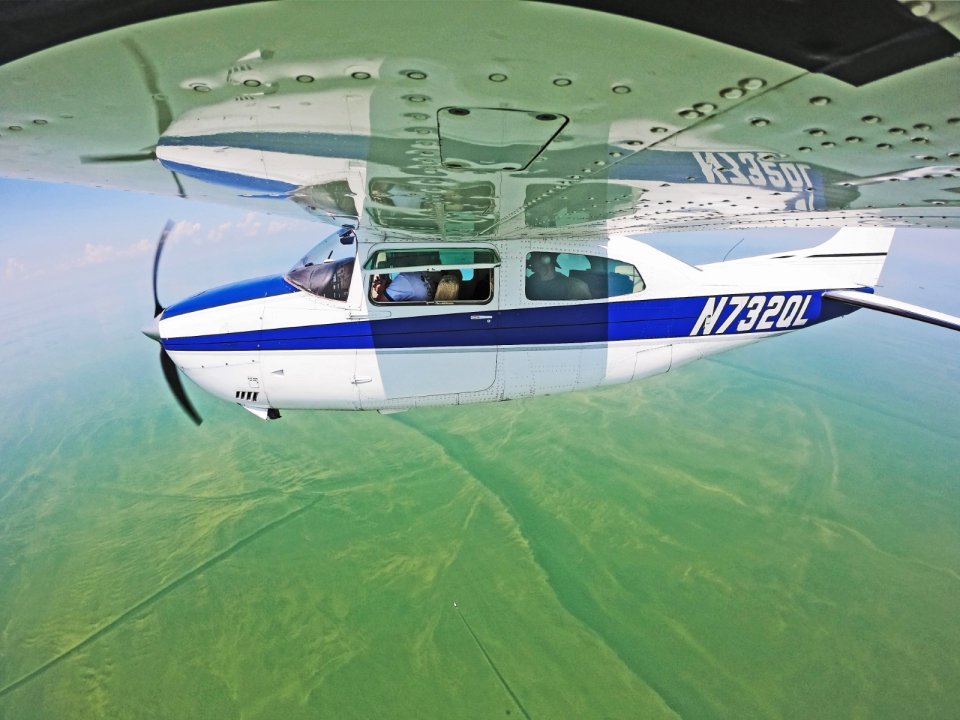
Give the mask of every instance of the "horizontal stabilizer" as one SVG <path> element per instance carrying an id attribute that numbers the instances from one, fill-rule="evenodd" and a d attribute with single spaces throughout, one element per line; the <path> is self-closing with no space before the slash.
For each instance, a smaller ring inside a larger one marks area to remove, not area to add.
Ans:
<path id="1" fill-rule="evenodd" d="M 934 311 L 918 306 L 863 292 L 850 290 L 832 290 L 823 293 L 823 298 L 856 306 L 871 309 L 928 323 L 955 330 L 960 330 L 960 317 Z"/>

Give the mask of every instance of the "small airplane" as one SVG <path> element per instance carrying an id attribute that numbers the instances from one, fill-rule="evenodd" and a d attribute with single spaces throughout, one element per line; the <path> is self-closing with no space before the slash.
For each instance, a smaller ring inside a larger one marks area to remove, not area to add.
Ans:
<path id="1" fill-rule="evenodd" d="M 155 319 L 143 333 L 160 342 L 164 375 L 183 409 L 198 425 L 201 421 L 179 382 L 177 368 L 213 396 L 239 405 L 262 419 L 278 419 L 282 409 L 316 409 L 401 411 L 411 407 L 500 401 L 624 383 L 662 373 L 694 360 L 815 325 L 866 307 L 960 330 L 960 318 L 876 296 L 874 291 L 895 231 L 846 227 L 817 247 L 693 267 L 626 235 L 599 240 L 566 240 L 438 242 L 366 238 L 350 225 L 331 233 L 284 274 L 243 281 L 202 292 L 163 309 L 156 297 L 157 268 L 165 239 L 173 226 L 169 222 L 158 244 L 154 265 Z"/>
<path id="2" fill-rule="evenodd" d="M 954 93 L 960 42 L 953 3 L 883 0 L 868 3 L 797 0 L 770 9 L 764 0 L 729 3 L 609 3 L 582 2 L 404 2 L 368 0 L 348 3 L 244 2 L 183 14 L 179 3 L 130 3 L 100 16 L 62 3 L 41 3 L 13 16 L 0 55 L 0 174 L 206 200 L 341 226 L 287 273 L 215 289 L 163 309 L 156 300 L 157 253 L 154 269 L 155 323 L 148 333 L 161 342 L 163 371 L 183 406 L 199 421 L 180 384 L 177 367 L 203 388 L 269 420 L 285 408 L 402 409 L 417 405 L 491 401 L 574 390 L 646 377 L 710 354 L 813 325 L 865 306 L 956 328 L 957 319 L 873 295 L 894 226 L 960 228 L 960 121 Z M 846 227 L 820 247 L 693 268 L 627 236 L 648 232 L 769 227 Z"/>

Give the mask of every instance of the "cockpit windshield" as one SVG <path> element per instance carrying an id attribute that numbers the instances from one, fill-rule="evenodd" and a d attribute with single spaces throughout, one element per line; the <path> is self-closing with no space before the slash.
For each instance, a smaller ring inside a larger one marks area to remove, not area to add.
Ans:
<path id="1" fill-rule="evenodd" d="M 342 227 L 319 243 L 297 262 L 286 276 L 287 280 L 298 287 L 318 296 L 334 300 L 343 301 L 347 300 L 357 249 L 356 235 L 354 229 L 349 227 Z"/>
<path id="2" fill-rule="evenodd" d="M 325 238 L 315 246 L 294 265 L 290 272 L 312 265 L 318 265 L 325 262 L 335 262 L 342 259 L 355 258 L 356 254 L 356 235 L 352 227 L 342 227 Z"/>

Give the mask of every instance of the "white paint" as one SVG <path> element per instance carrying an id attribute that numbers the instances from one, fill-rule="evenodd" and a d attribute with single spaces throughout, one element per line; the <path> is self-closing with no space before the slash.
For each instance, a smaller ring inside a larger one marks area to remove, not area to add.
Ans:
<path id="1" fill-rule="evenodd" d="M 893 231 L 844 230 L 815 248 L 693 268 L 636 240 L 616 235 L 601 241 L 564 239 L 483 243 L 499 252 L 502 264 L 493 270 L 493 300 L 485 304 L 373 304 L 367 296 L 369 277 L 360 267 L 373 250 L 389 245 L 417 248 L 437 245 L 377 238 L 376 244 L 361 240 L 348 300 L 340 302 L 319 298 L 302 291 L 196 311 L 160 320 L 159 332 L 165 338 L 267 329 L 359 324 L 357 334 L 367 336 L 368 323 L 404 321 L 455 314 L 490 337 L 505 320 L 502 310 L 564 306 L 571 308 L 570 323 L 577 324 L 576 308 L 583 306 L 595 317 L 597 305 L 614 311 L 618 302 L 702 297 L 704 305 L 688 319 L 678 319 L 679 336 L 653 339 L 579 343 L 420 347 L 401 348 L 386 334 L 383 346 L 375 347 L 320 350 L 275 349 L 240 352 L 169 352 L 188 377 L 210 393 L 266 418 L 266 409 L 371 409 L 393 411 L 423 405 L 486 402 L 564 392 L 620 383 L 668 372 L 686 363 L 803 327 L 808 323 L 812 297 L 824 289 L 860 287 L 860 280 L 877 281 Z M 608 257 L 637 266 L 647 285 L 643 291 L 613 298 L 571 302 L 526 300 L 524 289 L 526 254 L 537 249 Z M 238 401 L 236 393 L 258 387 L 257 401 Z"/>

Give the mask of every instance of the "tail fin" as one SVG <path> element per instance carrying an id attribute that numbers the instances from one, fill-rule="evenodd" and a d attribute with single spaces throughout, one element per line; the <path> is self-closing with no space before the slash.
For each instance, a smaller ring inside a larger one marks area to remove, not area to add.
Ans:
<path id="1" fill-rule="evenodd" d="M 874 288 L 877 284 L 893 238 L 894 230 L 887 228 L 842 228 L 826 241 L 814 247 L 697 266 L 702 271 L 709 270 L 719 284 L 755 279 L 759 276 L 769 279 L 773 287 L 778 283 L 800 283 L 810 288 L 839 289 Z"/>
<path id="2" fill-rule="evenodd" d="M 854 228 L 848 227 L 841 229 L 827 241 L 815 247 L 810 249 L 811 256 L 836 255 L 887 255 L 894 233 L 894 228 Z"/>
<path id="3" fill-rule="evenodd" d="M 836 277 L 836 287 L 872 287 L 877 284 L 893 238 L 894 230 L 887 228 L 843 228 L 827 241 L 815 247 L 796 253 L 797 258 L 806 258 L 829 266 L 831 276 Z"/>

